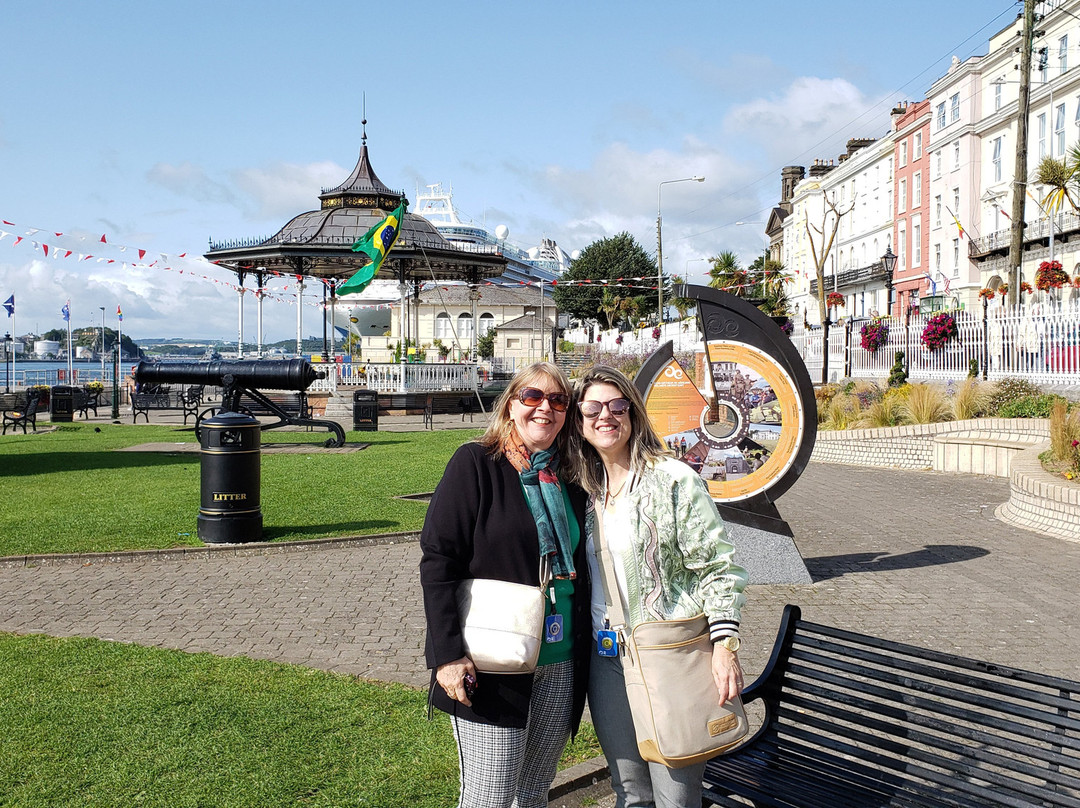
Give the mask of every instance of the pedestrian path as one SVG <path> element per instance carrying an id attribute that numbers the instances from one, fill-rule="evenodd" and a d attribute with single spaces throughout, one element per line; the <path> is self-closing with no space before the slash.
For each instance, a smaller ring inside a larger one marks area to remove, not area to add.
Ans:
<path id="1" fill-rule="evenodd" d="M 1006 479 L 813 463 L 777 506 L 791 525 L 814 584 L 750 586 L 743 618 L 743 662 L 750 679 L 765 666 L 784 603 L 798 602 L 808 620 L 1069 678 L 1080 677 L 1080 619 L 1075 582 L 1080 579 L 1080 543 L 1049 538 L 997 521 L 993 510 L 1009 496 Z M 366 546 L 324 544 L 300 551 L 265 554 L 146 555 L 122 562 L 102 561 L 0 567 L 0 631 L 103 638 L 194 652 L 250 656 L 424 687 L 422 604 L 418 579 L 419 547 L 413 541 Z"/>

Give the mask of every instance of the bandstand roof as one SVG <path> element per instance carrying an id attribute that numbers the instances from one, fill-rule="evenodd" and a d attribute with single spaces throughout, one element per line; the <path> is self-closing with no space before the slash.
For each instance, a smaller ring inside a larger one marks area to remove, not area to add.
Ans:
<path id="1" fill-rule="evenodd" d="M 377 176 L 371 166 L 365 137 L 357 164 L 346 180 L 334 188 L 322 190 L 319 196 L 320 208 L 297 215 L 271 237 L 212 242 L 204 258 L 240 273 L 266 270 L 344 280 L 370 261 L 366 254 L 351 251 L 352 245 L 398 206 L 405 194 L 390 190 Z M 503 275 L 507 260 L 493 247 L 479 246 L 474 250 L 464 250 L 448 242 L 429 221 L 418 215 L 406 213 L 397 242 L 380 267 L 376 278 L 403 280 L 462 280 L 474 282 Z"/>

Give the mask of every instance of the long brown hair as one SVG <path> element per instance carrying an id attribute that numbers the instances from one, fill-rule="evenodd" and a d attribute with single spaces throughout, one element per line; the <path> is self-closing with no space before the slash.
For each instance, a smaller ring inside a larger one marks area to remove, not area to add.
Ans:
<path id="1" fill-rule="evenodd" d="M 603 490 L 605 475 L 600 455 L 583 437 L 583 417 L 577 405 L 591 386 L 599 384 L 608 384 L 618 388 L 621 396 L 631 402 L 630 417 L 630 437 L 628 442 L 631 472 L 640 473 L 654 460 L 671 455 L 670 451 L 655 431 L 646 412 L 643 398 L 634 385 L 623 373 L 609 366 L 595 365 L 576 381 L 571 411 L 572 423 L 569 430 L 569 456 L 572 478 L 588 492 L 596 496 Z"/>
<path id="2" fill-rule="evenodd" d="M 572 395 L 572 385 L 563 370 L 553 363 L 543 361 L 527 366 L 517 372 L 499 398 L 494 406 L 486 430 L 476 441 L 490 450 L 492 454 L 499 454 L 513 427 L 513 423 L 510 418 L 510 405 L 523 388 L 535 385 L 542 379 L 555 383 L 561 391 L 568 395 Z M 567 446 L 570 414 L 568 408 L 566 421 L 556 437 L 556 444 L 565 469 L 567 460 Z"/>

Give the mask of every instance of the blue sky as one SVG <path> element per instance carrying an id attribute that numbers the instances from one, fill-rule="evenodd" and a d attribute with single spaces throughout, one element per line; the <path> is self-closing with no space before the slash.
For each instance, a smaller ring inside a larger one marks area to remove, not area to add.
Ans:
<path id="1" fill-rule="evenodd" d="M 70 297 L 74 326 L 101 324 L 100 306 L 124 308 L 124 331 L 135 337 L 235 338 L 237 305 L 229 274 L 176 257 L 204 253 L 208 240 L 269 236 L 293 216 L 316 207 L 319 190 L 344 180 L 358 158 L 364 93 L 371 162 L 383 182 L 414 197 L 428 183 L 452 184 L 458 209 L 476 221 L 509 226 L 511 240 L 527 248 L 550 236 L 569 252 L 625 229 L 654 252 L 658 182 L 700 174 L 707 181 L 663 186 L 665 271 L 701 276 L 707 257 L 730 248 L 750 263 L 763 245 L 761 221 L 778 199 L 781 167 L 837 157 L 849 137 L 880 136 L 888 130 L 887 110 L 898 100 L 920 100 L 953 58 L 985 53 L 989 37 L 1011 23 L 1022 6 L 1010 0 L 913 1 L 883 9 L 857 2 L 511 2 L 360 4 L 349 2 L 180 2 L 169 4 L 8 1 L 4 7 L 0 63 L 6 86 L 0 110 L 0 219 L 15 223 L 0 244 L 0 299 L 16 294 L 18 332 L 63 327 L 59 308 Z M 268 300 L 264 333 L 268 342 L 295 335 L 295 307 Z M 117 245 L 168 256 L 173 271 L 126 267 Z M 73 250 L 68 258 L 46 258 L 31 240 Z M 317 309 L 304 309 L 305 334 L 321 333 Z M 254 301 L 247 300 L 245 340 L 254 342 Z M 31 227 L 44 231 L 11 245 Z"/>

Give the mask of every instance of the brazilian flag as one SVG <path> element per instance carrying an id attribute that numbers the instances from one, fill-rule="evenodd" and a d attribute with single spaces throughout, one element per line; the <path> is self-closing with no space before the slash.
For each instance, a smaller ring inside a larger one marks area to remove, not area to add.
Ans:
<path id="1" fill-rule="evenodd" d="M 374 278 L 385 258 L 396 242 L 403 222 L 408 203 L 404 196 L 400 205 L 382 221 L 374 226 L 361 238 L 352 245 L 352 251 L 365 253 L 371 258 L 371 262 L 360 269 L 336 290 L 338 295 L 362 292 Z"/>

